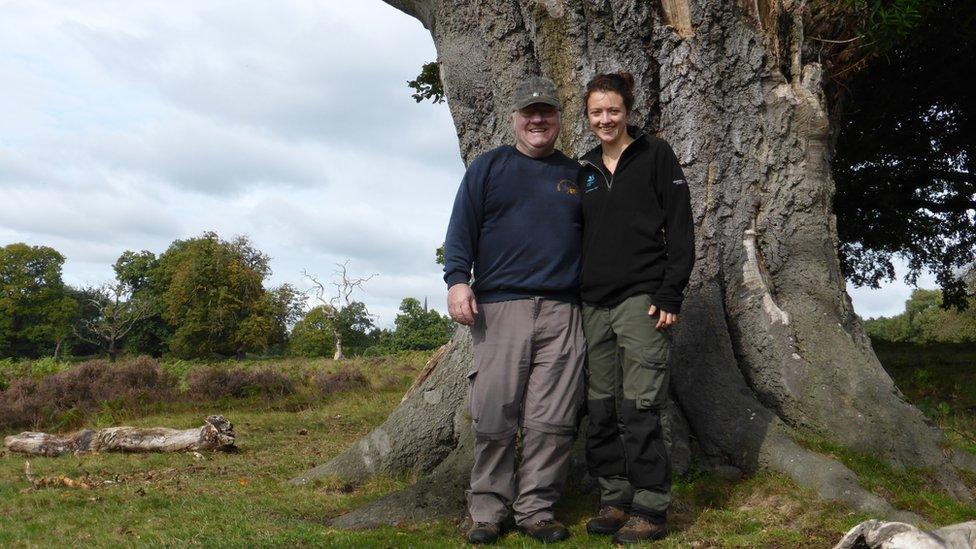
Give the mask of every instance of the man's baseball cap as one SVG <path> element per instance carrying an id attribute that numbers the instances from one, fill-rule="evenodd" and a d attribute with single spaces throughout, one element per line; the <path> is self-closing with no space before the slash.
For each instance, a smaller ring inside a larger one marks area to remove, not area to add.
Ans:
<path id="1" fill-rule="evenodd" d="M 558 96 L 556 85 L 551 79 L 540 76 L 531 76 L 522 82 L 516 89 L 514 96 L 513 107 L 513 111 L 522 109 L 532 104 L 539 103 L 547 104 L 561 110 L 561 106 Z"/>

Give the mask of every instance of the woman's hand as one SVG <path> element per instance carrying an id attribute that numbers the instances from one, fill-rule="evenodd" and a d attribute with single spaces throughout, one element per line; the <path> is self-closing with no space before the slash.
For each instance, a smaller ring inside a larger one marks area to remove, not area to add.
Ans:
<path id="1" fill-rule="evenodd" d="M 655 305 L 651 305 L 648 311 L 648 316 L 653 317 L 660 312 L 656 326 L 655 325 L 656 330 L 660 331 L 671 326 L 677 322 L 679 316 L 675 313 L 671 313 L 663 310 L 659 310 Z"/>

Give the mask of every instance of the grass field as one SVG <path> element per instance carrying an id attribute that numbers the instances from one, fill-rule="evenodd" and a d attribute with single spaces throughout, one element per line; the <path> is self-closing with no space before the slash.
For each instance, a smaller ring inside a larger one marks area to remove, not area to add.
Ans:
<path id="1" fill-rule="evenodd" d="M 236 424 L 240 452 L 208 454 L 201 459 L 189 454 L 111 454 L 29 459 L 9 454 L 0 455 L 0 547 L 30 547 L 71 545 L 114 546 L 122 545 L 448 547 L 463 545 L 455 521 L 389 527 L 367 532 L 340 532 L 327 526 L 329 519 L 410 482 L 410 478 L 377 478 L 359 487 L 331 481 L 296 489 L 285 482 L 313 464 L 322 463 L 386 418 L 425 360 L 420 354 L 393 359 L 346 362 L 341 367 L 362 370 L 371 386 L 313 400 L 299 394 L 280 399 L 222 399 L 206 406 L 179 401 L 139 413 L 111 409 L 96 415 L 97 423 L 187 428 L 200 425 L 205 414 L 222 413 Z M 866 518 L 835 504 L 821 502 L 780 475 L 765 473 L 735 483 L 700 472 L 676 481 L 671 536 L 655 547 L 830 547 L 849 527 Z M 907 396 L 948 429 L 955 442 L 968 447 L 976 430 L 971 400 L 976 393 L 968 390 L 976 376 L 976 350 L 955 349 L 948 353 L 912 348 L 879 348 L 879 354 Z M 875 460 L 823 442 L 818 449 L 835 455 L 859 473 L 866 486 L 904 508 L 913 509 L 937 526 L 976 517 L 976 507 L 952 502 L 934 490 L 924 471 L 897 474 Z M 560 504 L 559 514 L 571 528 L 574 537 L 563 547 L 606 546 L 609 540 L 587 536 L 582 527 L 596 503 L 594 494 L 570 494 Z M 28 460 L 33 479 L 65 477 L 90 484 L 90 488 L 49 487 L 31 488 L 24 470 Z M 539 545 L 513 532 L 502 539 L 502 546 L 515 547 Z M 339 365 L 322 360 L 313 366 L 335 370 Z M 293 369 L 304 365 L 284 364 Z"/>

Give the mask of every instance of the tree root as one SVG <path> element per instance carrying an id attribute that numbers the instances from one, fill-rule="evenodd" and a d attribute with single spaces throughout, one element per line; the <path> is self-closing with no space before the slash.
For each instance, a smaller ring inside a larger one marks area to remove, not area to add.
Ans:
<path id="1" fill-rule="evenodd" d="M 675 334 L 676 359 L 672 365 L 674 398 L 665 414 L 666 436 L 677 474 L 687 471 L 693 450 L 704 467 L 734 468 L 751 474 L 763 467 L 786 475 L 799 485 L 813 491 L 823 499 L 839 501 L 859 511 L 896 521 L 921 522 L 919 515 L 894 509 L 889 503 L 859 485 L 856 474 L 836 460 L 803 448 L 791 438 L 791 429 L 755 397 L 736 365 L 724 319 L 708 312 L 720 309 L 708 308 L 718 297 L 714 288 L 692 296 L 682 325 L 695 327 Z M 380 471 L 391 474 L 410 472 L 422 475 L 415 484 L 333 520 L 333 526 L 356 529 L 458 516 L 464 511 L 464 495 L 472 461 L 472 432 L 459 402 L 453 411 L 425 401 L 423 395 L 432 391 L 466 391 L 466 386 L 456 383 L 470 358 L 470 337 L 464 329 L 456 337 L 452 350 L 448 352 L 415 392 L 381 426 L 329 462 L 292 481 L 301 484 L 322 475 L 337 476 L 348 482 L 359 482 Z M 580 444 L 576 446 L 571 477 L 584 491 L 593 484 L 586 474 Z M 440 444 L 432 434 L 448 430 L 454 438 L 443 437 Z M 427 424 L 425 430 L 408 428 L 419 420 Z M 701 332 L 712 334 L 707 341 L 693 339 Z M 402 433 L 402 439 L 390 436 L 393 431 Z"/>
<path id="2" fill-rule="evenodd" d="M 951 448 L 951 459 L 954 466 L 961 470 L 967 471 L 976 475 L 976 454 L 957 448 Z"/>
<path id="3" fill-rule="evenodd" d="M 474 438 L 469 430 L 460 440 L 456 449 L 429 474 L 419 478 L 416 483 L 406 488 L 380 498 L 362 507 L 332 520 L 329 524 L 335 527 L 354 530 L 373 528 L 384 525 L 396 525 L 402 522 L 417 523 L 446 518 L 459 516 L 465 507 L 465 494 L 473 461 L 472 457 Z"/>
<path id="4" fill-rule="evenodd" d="M 672 366 L 674 390 L 706 461 L 726 461 L 748 473 L 754 472 L 763 467 L 785 474 L 801 486 L 814 490 L 821 498 L 843 502 L 858 510 L 886 517 L 919 520 L 917 516 L 896 511 L 885 501 L 860 486 L 854 473 L 837 461 L 802 448 L 791 439 L 789 427 L 772 412 L 758 401 L 738 368 L 722 311 L 720 293 L 716 287 L 705 286 L 687 298 L 680 330 L 675 335 L 676 358 Z M 695 336 L 702 333 L 710 334 L 707 339 L 701 340 Z"/>
<path id="5" fill-rule="evenodd" d="M 404 400 L 379 427 L 328 462 L 309 470 L 292 480 L 292 484 L 301 485 L 318 478 L 335 476 L 352 483 L 359 483 L 379 472 L 394 474 L 407 472 L 419 475 L 430 472 L 454 450 L 462 433 L 470 430 L 463 403 L 467 390 L 467 370 L 472 360 L 470 331 L 460 328 L 439 361 L 426 367 L 422 373 L 423 381 L 406 396 Z"/>

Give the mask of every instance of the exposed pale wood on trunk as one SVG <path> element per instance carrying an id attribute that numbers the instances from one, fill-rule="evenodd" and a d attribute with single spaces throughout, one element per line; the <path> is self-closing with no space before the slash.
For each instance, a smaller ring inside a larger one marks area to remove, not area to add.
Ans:
<path id="1" fill-rule="evenodd" d="M 91 452 L 168 452 L 226 450 L 235 445 L 235 435 L 232 424 L 222 416 L 214 415 L 206 418 L 204 426 L 198 428 L 183 430 L 160 427 L 155 428 L 113 427 L 96 430 L 87 429 L 65 435 L 56 435 L 39 432 L 26 432 L 5 437 L 4 444 L 10 451 L 32 455 L 53 456 Z"/>
<path id="2" fill-rule="evenodd" d="M 661 6 L 664 13 L 667 24 L 671 26 L 683 37 L 688 37 L 693 34 L 693 30 L 691 20 L 691 14 L 689 0 L 661 0 Z"/>
<path id="3" fill-rule="evenodd" d="M 401 399 L 401 403 L 405 402 L 427 379 L 431 373 L 437 366 L 441 360 L 453 347 L 455 341 L 451 341 L 441 346 L 435 351 L 433 355 L 426 363 L 424 367 Z"/>

